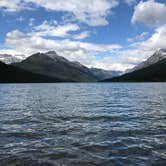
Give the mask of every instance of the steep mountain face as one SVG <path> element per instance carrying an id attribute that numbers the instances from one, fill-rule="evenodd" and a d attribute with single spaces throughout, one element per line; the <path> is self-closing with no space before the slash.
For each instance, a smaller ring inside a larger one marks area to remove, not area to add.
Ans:
<path id="1" fill-rule="evenodd" d="M 119 77 L 115 77 L 111 79 L 104 80 L 104 82 L 165 82 L 166 80 L 166 59 L 164 59 L 147 67 L 145 67 L 139 70 L 136 70 L 130 73 L 125 74 Z"/>
<path id="2" fill-rule="evenodd" d="M 40 83 L 44 82 L 42 83 L 53 82 L 61 82 L 65 80 L 56 79 L 58 78 L 53 78 L 46 76 L 41 75 L 39 74 L 35 74 L 21 69 L 10 65 L 8 65 L 4 63 L 0 62 L 0 83 Z"/>
<path id="3" fill-rule="evenodd" d="M 156 63 L 162 60 L 166 59 L 166 49 L 160 49 L 158 50 L 149 58 L 145 61 L 141 63 L 132 69 L 130 70 L 127 71 L 130 72 L 144 68 Z"/>
<path id="4" fill-rule="evenodd" d="M 116 77 L 114 76 L 118 76 L 122 73 L 118 71 L 113 71 L 100 69 L 96 68 L 90 68 L 91 71 L 93 75 L 95 75 L 98 79 L 99 80 L 103 80 L 109 78 Z"/>
<path id="5" fill-rule="evenodd" d="M 88 68 L 78 63 L 69 61 L 63 57 L 57 55 L 56 52 L 52 51 L 45 53 L 38 53 L 33 55 L 29 57 L 25 60 L 19 63 L 17 63 L 13 64 L 13 65 L 23 69 L 31 72 L 40 74 L 52 77 L 60 78 L 58 79 L 62 80 L 79 82 L 88 82 L 97 81 L 97 79 L 91 72 Z"/>
<path id="6" fill-rule="evenodd" d="M 21 60 L 19 59 L 18 58 L 8 54 L 0 54 L 0 61 L 6 63 L 7 64 L 16 63 L 14 62 L 18 62 Z"/>

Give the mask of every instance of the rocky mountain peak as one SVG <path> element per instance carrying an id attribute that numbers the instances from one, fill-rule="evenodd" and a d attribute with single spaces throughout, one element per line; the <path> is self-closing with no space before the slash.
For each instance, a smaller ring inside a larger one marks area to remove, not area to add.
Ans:
<path id="1" fill-rule="evenodd" d="M 156 51 L 151 57 L 147 59 L 147 63 L 151 65 L 152 64 L 157 63 L 157 62 L 166 58 L 166 49 L 160 49 Z"/>
<path id="2" fill-rule="evenodd" d="M 45 53 L 47 54 L 45 55 L 54 55 L 54 56 L 58 54 L 54 51 L 49 51 Z"/>
<path id="3" fill-rule="evenodd" d="M 48 51 L 50 52 L 46 52 L 45 55 L 51 58 L 56 61 L 67 62 L 69 61 L 67 59 L 63 57 L 58 55 L 55 51 Z"/>
<path id="4" fill-rule="evenodd" d="M 166 49 L 158 49 L 154 54 L 145 61 L 139 64 L 132 69 L 127 71 L 127 72 L 131 72 L 137 70 L 139 70 L 143 68 L 147 67 L 160 61 L 166 59 Z"/>
<path id="5" fill-rule="evenodd" d="M 159 49 L 155 52 L 164 53 L 166 54 L 166 49 Z"/>

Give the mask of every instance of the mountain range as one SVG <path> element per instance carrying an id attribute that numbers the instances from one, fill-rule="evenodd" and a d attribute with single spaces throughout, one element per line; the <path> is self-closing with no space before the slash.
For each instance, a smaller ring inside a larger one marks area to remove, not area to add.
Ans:
<path id="1" fill-rule="evenodd" d="M 95 68 L 90 68 L 90 69 L 94 76 L 95 75 L 97 77 L 99 81 L 102 80 L 110 78 L 121 75 L 123 73 L 120 71 L 116 71 L 106 70 Z"/>
<path id="2" fill-rule="evenodd" d="M 161 82 L 166 81 L 166 49 L 159 49 L 149 58 L 145 61 L 141 63 L 135 67 L 127 73 L 123 75 L 116 77 L 104 80 L 104 82 Z"/>
<path id="3" fill-rule="evenodd" d="M 100 81 L 107 82 L 149 82 L 166 81 L 166 49 L 159 49 L 149 58 L 145 61 L 136 66 L 127 73 L 122 75 L 120 71 L 112 71 L 95 68 L 89 68 L 77 62 L 70 61 L 63 57 L 58 55 L 55 51 L 51 51 L 44 53 L 37 53 L 32 55 L 24 60 L 20 62 L 15 59 L 12 59 L 10 55 L 7 55 L 6 64 L 0 61 L 0 82 L 3 83 L 17 83 L 24 82 L 61 82 L 96 82 Z M 10 64 L 8 62 L 16 62 Z M 4 60 L 2 57 L 0 60 Z"/>
<path id="4" fill-rule="evenodd" d="M 6 63 L 4 64 L 9 64 L 21 61 L 20 59 L 15 56 L 13 56 L 9 54 L 0 54 L 0 61 Z"/>
<path id="5" fill-rule="evenodd" d="M 166 59 L 166 49 L 158 49 L 156 52 L 145 61 L 139 64 L 132 69 L 130 70 L 127 71 L 129 72 L 135 71 L 146 67 L 147 67 L 160 61 Z"/>
<path id="6" fill-rule="evenodd" d="M 50 79 L 54 78 L 54 80 L 69 82 L 97 82 L 97 81 L 112 77 L 120 73 L 118 72 L 114 72 L 101 69 L 91 68 L 89 68 L 83 65 L 78 62 L 74 62 L 70 61 L 63 57 L 58 55 L 55 51 L 48 51 L 50 52 L 42 53 L 37 53 L 32 55 L 24 60 L 20 62 L 12 63 L 11 64 L 6 66 L 7 67 L 13 67 L 13 69 L 22 70 L 30 73 L 37 74 L 41 76 L 46 77 Z"/>
<path id="7" fill-rule="evenodd" d="M 42 74 L 37 74 L 26 71 L 22 69 L 20 69 L 11 65 L 8 65 L 4 63 L 0 62 L 0 83 L 40 83 L 44 82 L 42 83 L 53 82 L 61 82 L 63 81 L 57 78 L 54 78 L 46 76 L 40 75 Z"/>

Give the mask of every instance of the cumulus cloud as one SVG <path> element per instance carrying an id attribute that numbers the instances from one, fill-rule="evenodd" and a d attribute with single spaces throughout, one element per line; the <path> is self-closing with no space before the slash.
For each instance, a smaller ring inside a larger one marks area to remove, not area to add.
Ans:
<path id="1" fill-rule="evenodd" d="M 111 12 L 113 8 L 115 8 L 118 4 L 118 0 L 84 0 L 83 4 L 82 1 L 83 0 L 66 0 L 68 1 L 62 0 L 39 0 L 41 1 L 33 0 L 1 0 L 0 3 L 0 8 L 1 8 L 7 11 L 13 12 L 18 11 L 23 9 L 32 8 L 33 5 L 31 4 L 42 7 L 48 10 L 57 11 L 63 11 L 71 13 L 75 16 L 76 19 L 87 24 L 91 26 L 95 26 L 104 25 L 108 24 L 107 17 Z"/>
<path id="2" fill-rule="evenodd" d="M 111 70 L 126 71 L 128 69 L 132 68 L 136 65 L 145 60 L 150 56 L 152 55 L 153 51 L 148 50 L 144 50 L 140 48 L 136 47 L 132 48 L 129 48 L 119 49 L 115 51 L 112 52 L 112 55 L 114 56 L 109 56 L 109 55 L 100 59 L 95 59 L 97 60 L 93 61 L 93 66 L 99 68 L 107 69 Z"/>
<path id="3" fill-rule="evenodd" d="M 90 66 L 92 66 L 95 60 L 95 55 L 98 53 L 106 52 L 110 52 L 121 47 L 120 45 L 112 44 L 108 45 L 98 44 L 94 44 L 86 42 L 74 41 L 68 39 L 62 40 L 54 40 L 42 38 L 41 36 L 36 35 L 28 33 L 27 34 L 19 31 L 20 30 L 15 30 L 8 33 L 7 32 L 6 41 L 6 45 L 14 49 L 18 54 L 22 53 L 28 56 L 34 53 L 39 52 L 45 52 L 49 50 L 54 50 L 61 55 L 73 61 L 78 61 L 85 65 Z"/>
<path id="4" fill-rule="evenodd" d="M 2 10 L 9 12 L 14 12 L 22 10 L 27 10 L 32 9 L 32 4 L 31 6 L 30 2 L 22 0 L 0 0 L 0 9 L 4 9 Z"/>
<path id="5" fill-rule="evenodd" d="M 6 45 L 13 50 L 13 54 L 25 54 L 26 57 L 34 53 L 39 52 L 46 52 L 50 50 L 55 50 L 60 55 L 73 61 L 78 61 L 83 64 L 90 67 L 96 67 L 105 69 L 126 71 L 126 69 L 131 68 L 143 61 L 153 54 L 154 51 L 159 48 L 166 48 L 166 25 L 156 28 L 155 32 L 151 36 L 146 39 L 138 41 L 138 37 L 146 35 L 146 33 L 143 33 L 134 39 L 132 44 L 125 48 L 123 48 L 119 45 L 113 44 L 104 45 L 106 44 L 96 44 L 85 42 L 76 41 L 67 39 L 60 40 L 46 39 L 40 36 L 33 34 L 20 32 L 19 30 L 15 30 L 7 33 L 6 40 Z M 101 58 L 97 58 L 97 54 L 103 54 L 104 52 L 105 56 L 101 56 Z M 11 55 L 12 54 L 12 50 L 10 50 Z"/>
<path id="6" fill-rule="evenodd" d="M 13 54 L 25 54 L 26 57 L 34 53 L 39 52 L 46 52 L 50 50 L 55 50 L 60 55 L 73 61 L 78 61 L 83 64 L 90 67 L 96 67 L 105 69 L 126 71 L 126 69 L 131 68 L 143 61 L 153 54 L 154 51 L 159 48 L 166 48 L 166 24 L 156 29 L 153 35 L 152 35 L 147 39 L 143 41 L 138 41 L 140 42 L 135 41 L 127 48 L 123 48 L 119 45 L 114 44 L 110 45 L 96 44 L 85 42 L 75 41 L 67 39 L 63 40 L 56 40 L 46 39 L 40 36 L 27 33 L 20 32 L 19 30 L 15 30 L 7 33 L 6 40 L 6 45 L 11 48 L 10 53 Z M 108 56 L 106 56 L 99 58 L 96 55 L 104 53 Z M 9 51 L 5 52 L 9 54 Z"/>
<path id="7" fill-rule="evenodd" d="M 71 24 L 61 25 L 57 25 L 57 22 L 54 21 L 53 23 L 49 23 L 49 22 L 45 20 L 42 24 L 35 27 L 33 27 L 35 35 L 44 36 L 60 37 L 64 37 L 68 35 L 70 35 L 68 34 L 73 31 L 77 31 L 81 28 L 76 24 Z"/>
<path id="8" fill-rule="evenodd" d="M 130 6 L 136 3 L 136 0 L 125 0 L 125 3 L 129 5 Z"/>
<path id="9" fill-rule="evenodd" d="M 82 32 L 79 34 L 74 35 L 73 38 L 77 40 L 85 39 L 85 38 L 89 37 L 90 33 L 89 31 L 85 31 L 83 32 Z"/>
<path id="10" fill-rule="evenodd" d="M 106 18 L 110 13 L 112 8 L 116 7 L 118 5 L 118 1 L 116 0 L 84 0 L 83 4 L 82 1 L 83 0 L 76 0 L 78 1 L 72 0 L 65 1 L 53 0 L 55 1 L 49 0 L 38 1 L 34 0 L 26 0 L 26 1 L 35 3 L 36 4 L 50 10 L 59 11 L 64 11 L 73 13 L 76 18 L 82 22 L 86 23 L 89 25 L 93 26 L 104 25 L 108 24 L 108 22 L 106 19 Z"/>
<path id="11" fill-rule="evenodd" d="M 166 25 L 164 25 L 159 27 L 158 27 L 150 37 L 147 37 L 150 35 L 145 32 L 133 38 L 131 38 L 131 42 L 132 42 L 129 46 L 122 49 L 119 49 L 112 52 L 113 56 L 108 56 L 103 58 L 99 60 L 94 61 L 94 62 L 93 66 L 107 69 L 114 70 L 114 69 L 124 71 L 127 69 L 132 68 L 136 65 L 144 61 L 148 58 L 158 49 L 166 48 Z M 146 39 L 143 37 L 146 36 Z"/>
<path id="12" fill-rule="evenodd" d="M 34 24 L 35 18 L 30 18 L 29 21 L 29 26 L 33 26 Z"/>
<path id="13" fill-rule="evenodd" d="M 165 20 L 166 12 L 166 5 L 162 3 L 157 2 L 154 0 L 149 0 L 147 1 L 140 1 L 140 2 L 135 8 L 135 10 L 131 20 L 133 24 L 138 23 L 143 23 L 149 26 L 160 26 L 166 24 L 166 18 Z"/>
<path id="14" fill-rule="evenodd" d="M 166 25 L 162 25 L 164 26 L 157 27 L 155 31 L 148 39 L 144 39 L 143 41 L 138 41 L 138 38 L 143 35 L 138 36 L 133 40 L 132 38 L 132 42 L 128 49 L 120 50 L 115 52 L 118 58 L 117 57 L 116 61 L 120 61 L 122 65 L 124 62 L 124 66 L 121 68 L 131 68 L 143 61 L 144 61 L 148 58 L 158 49 L 165 49 L 166 47 Z"/>
<path id="15" fill-rule="evenodd" d="M 20 0 L 15 0 L 11 1 L 7 0 L 1 0 L 0 3 L 0 8 L 1 8 L 7 11 L 12 12 L 19 10 L 20 10 L 19 4 L 20 2 Z"/>
<path id="16" fill-rule="evenodd" d="M 160 48 L 164 48 L 165 50 L 166 46 L 166 25 L 162 25 L 164 26 L 161 26 L 156 29 L 154 34 L 148 39 L 140 43 L 139 42 L 139 47 L 143 48 L 145 50 L 154 50 L 154 51 Z"/>
<path id="17" fill-rule="evenodd" d="M 130 42 L 134 42 L 143 41 L 145 38 L 149 33 L 147 32 L 142 32 L 141 34 L 134 37 L 128 38 L 127 41 Z"/>

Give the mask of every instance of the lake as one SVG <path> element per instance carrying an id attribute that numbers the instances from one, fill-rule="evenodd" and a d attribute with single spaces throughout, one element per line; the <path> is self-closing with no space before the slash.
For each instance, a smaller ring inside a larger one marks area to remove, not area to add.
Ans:
<path id="1" fill-rule="evenodd" d="M 149 166 L 153 165 L 155 166 L 166 165 L 166 83 L 62 83 L 56 84 L 0 84 L 0 165 L 3 166 L 64 166 L 89 166 L 93 165 L 110 166 Z"/>

